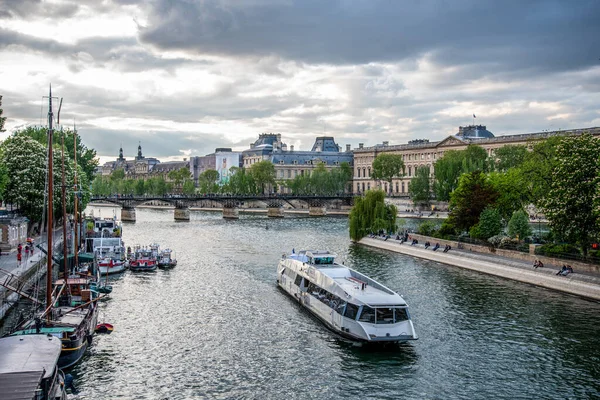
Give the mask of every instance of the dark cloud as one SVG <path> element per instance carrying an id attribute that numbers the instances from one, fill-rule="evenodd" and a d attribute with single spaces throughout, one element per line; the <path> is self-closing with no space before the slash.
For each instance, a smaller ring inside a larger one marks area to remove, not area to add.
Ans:
<path id="1" fill-rule="evenodd" d="M 50 4 L 41 0 L 2 0 L 0 3 L 0 19 L 5 18 L 34 18 L 37 16 L 41 16 L 47 18 L 52 18 L 59 17 L 63 18 L 75 15 L 79 8 L 79 2 L 74 2 L 67 4 Z"/>
<path id="2" fill-rule="evenodd" d="M 236 56 L 264 56 L 273 54 L 286 58 L 310 63 L 351 64 L 409 59 L 428 52 L 434 52 L 436 61 L 443 64 L 456 64 L 490 62 L 503 68 L 509 67 L 540 70 L 564 70 L 588 67 L 597 64 L 600 39 L 600 2 L 593 0 L 581 0 L 577 2 L 536 0 L 524 1 L 518 0 L 492 1 L 470 0 L 445 1 L 441 0 L 416 1 L 364 0 L 349 1 L 293 0 L 288 1 L 240 2 L 212 0 L 193 2 L 176 2 L 169 0 L 158 0 L 150 4 L 148 25 L 140 28 L 140 36 L 143 41 L 165 49 L 177 48 L 203 53 Z"/>

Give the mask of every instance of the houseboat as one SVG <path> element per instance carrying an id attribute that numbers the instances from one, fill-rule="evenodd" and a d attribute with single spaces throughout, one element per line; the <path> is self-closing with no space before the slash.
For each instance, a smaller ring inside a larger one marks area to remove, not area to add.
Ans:
<path id="1" fill-rule="evenodd" d="M 167 269 L 175 267 L 177 265 L 177 261 L 173 255 L 171 249 L 165 249 L 161 251 L 160 251 L 158 259 L 158 267 L 163 269 Z"/>
<path id="2" fill-rule="evenodd" d="M 155 253 L 152 249 L 144 248 L 137 245 L 132 257 L 129 261 L 129 266 L 130 270 L 135 272 L 150 271 L 155 271 L 157 267 L 157 257 Z"/>
<path id="3" fill-rule="evenodd" d="M 348 339 L 361 342 L 374 343 L 404 342 L 417 339 L 407 305 L 402 296 L 363 274 L 335 262 L 335 255 L 327 251 L 318 251 L 306 250 L 283 257 L 277 266 L 277 282 L 279 287 L 297 301 L 330 329 Z"/>
<path id="4" fill-rule="evenodd" d="M 0 399 L 67 400 L 65 389 L 64 375 L 59 369 L 57 364 L 61 350 L 61 340 L 53 336 L 37 334 L 33 335 L 19 336 L 0 338 Z"/>

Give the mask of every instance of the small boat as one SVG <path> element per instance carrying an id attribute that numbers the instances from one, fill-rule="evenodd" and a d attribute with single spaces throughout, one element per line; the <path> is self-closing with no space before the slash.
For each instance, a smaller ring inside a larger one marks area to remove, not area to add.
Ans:
<path id="1" fill-rule="evenodd" d="M 164 249 L 166 250 L 162 250 L 159 254 L 158 261 L 158 267 L 163 269 L 167 269 L 175 267 L 177 265 L 177 261 L 172 254 L 172 250 L 168 249 Z"/>
<path id="2" fill-rule="evenodd" d="M 58 362 L 61 351 L 61 340 L 51 335 L 31 335 L 0 338 L 0 399 L 67 400 L 67 395 L 65 389 L 65 377 L 58 367 Z"/>
<path id="3" fill-rule="evenodd" d="M 126 260 L 122 260 L 111 256 L 105 256 L 97 259 L 97 263 L 99 272 L 102 276 L 109 274 L 114 274 L 123 272 L 126 268 Z"/>
<path id="4" fill-rule="evenodd" d="M 306 250 L 283 257 L 277 268 L 277 282 L 279 287 L 296 300 L 330 329 L 344 337 L 355 341 L 373 343 L 403 342 L 417 339 L 406 302 L 399 294 L 361 273 L 335 262 L 335 255 L 327 251 L 314 251 Z"/>
<path id="5" fill-rule="evenodd" d="M 130 270 L 135 272 L 150 271 L 155 271 L 157 267 L 157 259 L 153 251 L 146 248 L 142 248 L 138 246 L 135 250 L 133 257 L 130 261 L 129 266 Z"/>
<path id="6" fill-rule="evenodd" d="M 114 329 L 112 324 L 106 323 L 100 323 L 99 325 L 98 323 L 95 329 L 95 332 L 101 334 L 111 334 Z"/>

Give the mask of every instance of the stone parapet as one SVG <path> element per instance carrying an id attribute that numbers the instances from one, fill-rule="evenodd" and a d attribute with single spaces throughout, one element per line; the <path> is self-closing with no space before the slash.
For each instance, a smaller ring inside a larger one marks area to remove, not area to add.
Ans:
<path id="1" fill-rule="evenodd" d="M 309 216 L 325 216 L 327 215 L 327 211 L 325 206 L 310 206 L 309 209 Z"/>
<path id="2" fill-rule="evenodd" d="M 121 213 L 121 221 L 128 222 L 135 222 L 136 220 L 136 213 L 135 208 L 122 208 Z"/>
<path id="3" fill-rule="evenodd" d="M 282 207 L 269 207 L 267 210 L 267 216 L 270 218 L 283 218 L 284 216 L 284 208 Z"/>

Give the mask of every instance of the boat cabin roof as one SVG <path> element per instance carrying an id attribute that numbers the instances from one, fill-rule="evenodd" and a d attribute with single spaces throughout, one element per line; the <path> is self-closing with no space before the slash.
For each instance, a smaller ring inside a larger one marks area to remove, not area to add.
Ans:
<path id="1" fill-rule="evenodd" d="M 88 283 L 88 279 L 84 278 L 68 278 L 67 280 L 67 284 L 70 285 L 87 285 Z M 54 283 L 54 285 L 59 286 L 63 285 L 65 280 L 61 279 L 57 279 Z"/>
<path id="2" fill-rule="evenodd" d="M 0 377 L 4 377 L 7 374 L 12 375 L 16 373 L 30 372 L 35 371 L 37 375 L 37 381 L 33 374 L 29 375 L 21 376 L 15 381 L 10 381 L 11 385 L 18 386 L 20 391 L 33 384 L 35 390 L 40 380 L 52 376 L 62 348 L 61 341 L 57 337 L 40 334 L 41 335 L 30 335 L 10 336 L 0 339 L 0 355 Z M 31 396 L 27 397 L 4 397 L 5 392 L 8 388 L 1 379 L 0 381 L 0 398 L 26 398 L 30 399 L 33 398 L 33 391 Z"/>
<path id="3" fill-rule="evenodd" d="M 330 252 L 326 250 L 305 250 L 298 253 L 292 253 L 289 258 L 295 259 L 304 263 L 315 265 L 330 265 L 334 264 L 335 260 L 336 254 Z"/>

